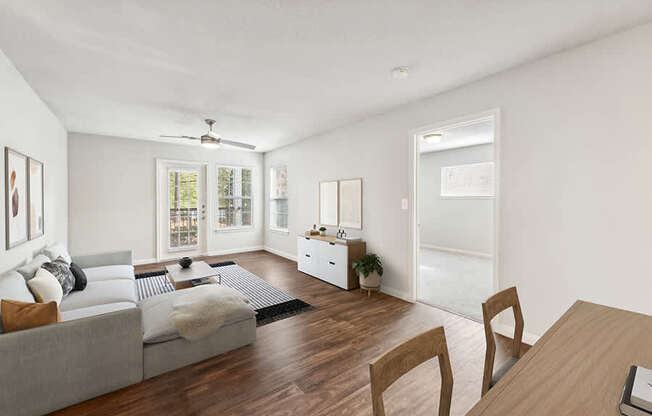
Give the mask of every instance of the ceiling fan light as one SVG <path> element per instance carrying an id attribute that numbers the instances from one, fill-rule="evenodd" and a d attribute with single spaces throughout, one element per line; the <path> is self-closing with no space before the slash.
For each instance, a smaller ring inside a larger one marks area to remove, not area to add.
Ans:
<path id="1" fill-rule="evenodd" d="M 218 139 L 214 137 L 207 135 L 205 135 L 201 137 L 201 145 L 207 148 L 218 148 L 220 147 Z"/>

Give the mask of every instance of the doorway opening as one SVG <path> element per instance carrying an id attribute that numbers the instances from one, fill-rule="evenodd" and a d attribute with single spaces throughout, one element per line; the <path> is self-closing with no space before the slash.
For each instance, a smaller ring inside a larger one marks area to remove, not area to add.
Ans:
<path id="1" fill-rule="evenodd" d="M 157 261 L 172 259 L 187 256 L 197 256 L 206 253 L 207 222 L 206 208 L 207 204 L 206 191 L 206 164 L 202 163 L 161 160 L 157 160 Z"/>
<path id="2" fill-rule="evenodd" d="M 414 194 L 413 225 L 413 297 L 417 301 L 455 313 L 477 321 L 482 321 L 481 303 L 497 289 L 497 264 L 498 242 L 497 233 L 498 205 L 497 166 L 498 156 L 497 130 L 498 110 L 421 128 L 413 136 L 414 163 L 413 190 Z"/>

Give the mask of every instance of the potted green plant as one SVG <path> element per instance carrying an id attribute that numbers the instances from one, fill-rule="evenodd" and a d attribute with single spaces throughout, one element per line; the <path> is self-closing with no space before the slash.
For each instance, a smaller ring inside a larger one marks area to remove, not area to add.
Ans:
<path id="1" fill-rule="evenodd" d="M 320 234 L 322 236 L 326 236 L 326 234 L 327 228 L 322 226 L 322 227 L 319 228 Z"/>
<path id="2" fill-rule="evenodd" d="M 369 291 L 374 290 L 378 291 L 380 287 L 380 279 L 383 274 L 383 268 L 381 260 L 376 254 L 371 253 L 363 256 L 353 262 L 352 266 L 354 271 L 358 276 L 361 289 L 364 289 Z"/>

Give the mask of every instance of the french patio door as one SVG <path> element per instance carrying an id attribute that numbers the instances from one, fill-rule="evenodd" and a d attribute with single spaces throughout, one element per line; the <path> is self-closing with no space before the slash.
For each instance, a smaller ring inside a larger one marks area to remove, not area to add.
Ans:
<path id="1" fill-rule="evenodd" d="M 157 255 L 159 260 L 201 255 L 206 252 L 207 220 L 206 183 L 206 165 L 200 163 L 164 161 L 158 160 L 158 167 L 158 251 Z"/>

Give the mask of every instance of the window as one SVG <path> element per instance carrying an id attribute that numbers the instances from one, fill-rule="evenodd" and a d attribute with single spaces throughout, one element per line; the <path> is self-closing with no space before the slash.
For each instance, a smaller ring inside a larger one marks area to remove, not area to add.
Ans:
<path id="1" fill-rule="evenodd" d="M 168 170 L 169 212 L 169 249 L 180 249 L 193 247 L 197 245 L 198 241 L 198 215 L 197 211 L 198 197 L 198 172 L 194 171 L 182 170 Z"/>
<path id="2" fill-rule="evenodd" d="M 270 173 L 270 228 L 273 230 L 288 232 L 288 210 L 287 187 L 287 167 L 282 167 L 271 168 Z"/>
<path id="3" fill-rule="evenodd" d="M 253 225 L 252 218 L 252 169 L 250 168 L 217 166 L 218 182 L 217 197 L 217 230 L 223 229 L 249 227 Z"/>

